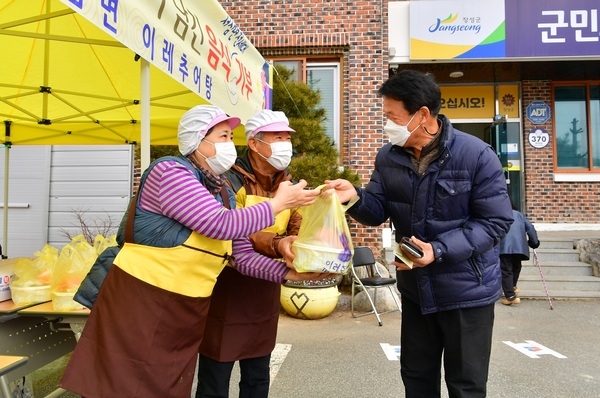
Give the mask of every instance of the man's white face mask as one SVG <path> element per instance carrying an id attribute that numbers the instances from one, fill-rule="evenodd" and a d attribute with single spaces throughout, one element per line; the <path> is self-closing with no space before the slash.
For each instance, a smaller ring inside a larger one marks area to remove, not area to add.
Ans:
<path id="1" fill-rule="evenodd" d="M 419 128 L 418 124 L 412 131 L 408 131 L 408 126 L 413 120 L 417 113 L 415 113 L 411 118 L 406 125 L 399 125 L 388 119 L 387 123 L 384 127 L 384 131 L 388 134 L 389 139 L 392 144 L 400 146 L 404 146 L 406 142 L 413 132 Z"/>
<path id="2" fill-rule="evenodd" d="M 271 156 L 268 158 L 259 153 L 258 153 L 261 157 L 265 158 L 267 162 L 275 168 L 280 171 L 285 170 L 288 166 L 291 160 L 293 152 L 293 147 L 291 142 L 287 141 L 281 141 L 270 143 L 261 140 L 257 140 L 271 146 Z"/>

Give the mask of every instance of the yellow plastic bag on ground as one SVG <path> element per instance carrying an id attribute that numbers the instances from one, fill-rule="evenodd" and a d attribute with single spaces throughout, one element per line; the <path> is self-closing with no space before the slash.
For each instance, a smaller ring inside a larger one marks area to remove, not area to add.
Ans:
<path id="1" fill-rule="evenodd" d="M 292 250 L 296 256 L 293 263 L 294 268 L 299 272 L 326 272 L 344 274 L 348 271 L 354 250 L 349 229 L 345 216 L 346 209 L 341 203 L 335 191 L 328 191 L 320 195 L 314 204 L 302 208 L 303 219 L 298 234 L 298 239 L 293 243 Z"/>

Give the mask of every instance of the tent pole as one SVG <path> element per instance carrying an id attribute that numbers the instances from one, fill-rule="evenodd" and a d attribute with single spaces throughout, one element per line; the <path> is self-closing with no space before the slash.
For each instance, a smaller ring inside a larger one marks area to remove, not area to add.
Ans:
<path id="1" fill-rule="evenodd" d="M 145 59 L 141 57 L 141 71 L 140 75 L 141 83 L 140 81 L 141 93 L 141 138 L 140 136 L 141 144 L 141 172 L 143 173 L 150 163 L 150 63 Z"/>
<path id="2" fill-rule="evenodd" d="M 12 122 L 8 120 L 4 120 L 5 128 L 5 140 L 4 144 L 5 148 L 5 156 L 4 179 L 4 187 L 3 220 L 3 239 L 2 250 L 0 250 L 1 258 L 4 259 L 8 258 L 8 211 L 9 201 L 8 197 L 9 183 L 9 155 L 10 149 L 12 144 L 10 140 L 10 127 Z"/>

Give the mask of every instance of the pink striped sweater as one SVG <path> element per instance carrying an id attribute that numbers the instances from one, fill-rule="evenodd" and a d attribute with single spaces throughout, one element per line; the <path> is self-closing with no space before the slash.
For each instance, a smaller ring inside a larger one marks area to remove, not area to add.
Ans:
<path id="1" fill-rule="evenodd" d="M 248 236 L 273 224 L 275 219 L 271 205 L 268 201 L 241 209 L 229 210 L 219 203 L 215 198 L 195 177 L 185 166 L 173 161 L 164 161 L 155 165 L 148 175 L 143 189 L 140 195 L 140 205 L 142 209 L 171 217 L 187 227 L 209 238 L 233 241 L 233 253 L 237 270 L 242 274 L 278 283 L 285 282 L 284 277 L 289 269 L 283 262 L 258 254 L 253 248 Z"/>

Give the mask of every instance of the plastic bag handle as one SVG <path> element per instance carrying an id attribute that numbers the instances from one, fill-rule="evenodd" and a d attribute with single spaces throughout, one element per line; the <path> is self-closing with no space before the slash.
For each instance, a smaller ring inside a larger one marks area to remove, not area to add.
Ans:
<path id="1" fill-rule="evenodd" d="M 351 200 L 346 204 L 345 205 L 340 202 L 341 209 L 345 212 L 356 203 L 359 199 L 357 196 L 356 198 L 355 198 Z M 321 191 L 320 195 L 321 194 L 323 193 L 323 189 L 326 185 L 327 184 L 322 184 L 315 188 L 316 189 Z M 335 190 L 334 189 L 332 193 L 329 194 L 335 194 L 337 197 L 337 193 L 336 195 Z M 339 202 L 339 197 L 338 200 Z"/>

